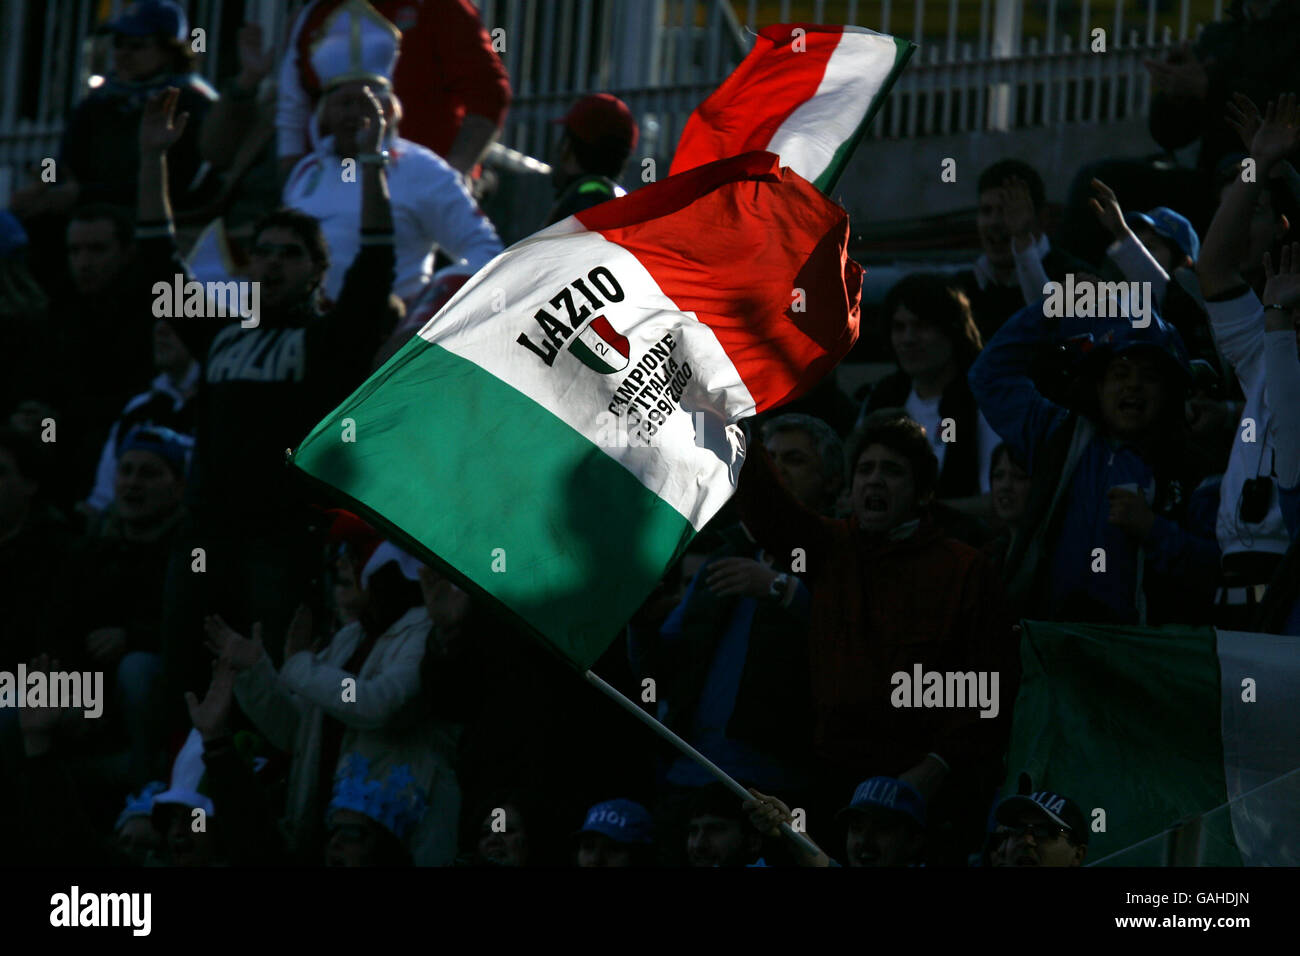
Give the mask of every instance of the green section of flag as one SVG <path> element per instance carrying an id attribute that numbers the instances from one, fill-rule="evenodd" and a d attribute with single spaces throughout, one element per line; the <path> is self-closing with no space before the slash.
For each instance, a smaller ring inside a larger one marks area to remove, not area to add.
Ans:
<path id="1" fill-rule="evenodd" d="M 862 121 L 852 135 L 841 143 L 828 165 L 812 184 L 829 196 L 870 124 L 882 107 L 888 94 L 917 47 L 912 42 L 894 37 L 895 51 L 894 65 L 876 93 Z"/>
<path id="2" fill-rule="evenodd" d="M 1028 773 L 1034 790 L 1050 789 L 1076 801 L 1092 823 L 1098 809 L 1105 811 L 1105 832 L 1091 832 L 1088 860 L 1092 862 L 1155 836 L 1181 820 L 1217 808 L 1227 800 L 1222 739 L 1220 680 L 1215 631 L 1211 628 L 1097 626 L 1025 622 L 1021 648 L 1023 678 L 1015 708 L 1005 793 L 1015 792 L 1020 772 Z M 1202 865 L 1241 865 L 1227 813 L 1206 817 Z M 1159 851 L 1153 844 L 1139 859 L 1150 866 Z"/>
<path id="3" fill-rule="evenodd" d="M 469 361 L 417 336 L 312 431 L 293 456 L 294 466 L 337 491 L 349 505 L 413 552 L 442 566 L 473 591 L 500 603 L 531 631 L 578 668 L 587 669 L 608 646 L 694 533 L 688 521 L 601 449 L 529 398 Z M 343 441 L 350 419 L 356 441 Z"/>

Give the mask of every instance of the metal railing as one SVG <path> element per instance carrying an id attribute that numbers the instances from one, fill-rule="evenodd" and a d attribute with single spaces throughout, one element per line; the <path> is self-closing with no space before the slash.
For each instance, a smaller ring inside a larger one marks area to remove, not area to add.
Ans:
<path id="1" fill-rule="evenodd" d="M 638 157 L 669 163 L 683 125 L 696 105 L 717 86 L 751 48 L 756 31 L 770 24 L 803 20 L 833 24 L 852 23 L 909 38 L 920 46 L 867 137 L 890 139 L 1083 123 L 1105 124 L 1146 113 L 1151 87 L 1142 61 L 1196 36 L 1206 22 L 1222 17 L 1223 0 L 1035 0 L 802 0 L 627 0 L 615 5 L 589 0 L 485 0 L 481 5 L 486 27 L 503 29 L 507 49 L 503 55 L 515 87 L 515 100 L 501 141 L 521 151 L 544 155 L 554 135 L 547 123 L 586 91 L 608 91 L 625 100 L 642 125 Z M 1093 51 L 1095 29 L 1104 30 L 1105 53 Z M 535 43 L 510 45 L 522 30 Z"/>
<path id="2" fill-rule="evenodd" d="M 760 27 L 790 20 L 859 24 L 910 38 L 921 46 L 868 135 L 874 138 L 899 138 L 1077 123 L 1105 124 L 1146 110 L 1150 85 L 1141 60 L 1196 34 L 1201 24 L 1222 14 L 1223 0 L 922 0 L 508 0 L 478 0 L 484 24 L 499 40 L 516 96 L 500 141 L 507 147 L 545 159 L 554 135 L 549 122 L 584 92 L 609 91 L 626 100 L 642 125 L 638 157 L 668 163 L 688 115 L 744 57 Z M 122 7 L 124 0 L 10 0 L 0 8 L 0 52 L 5 87 L 0 92 L 0 196 L 7 194 L 15 169 L 55 154 L 65 115 L 107 67 L 104 44 L 92 43 L 94 24 Z M 233 25 L 243 18 L 258 20 L 283 51 L 290 24 L 304 0 L 190 0 L 185 4 L 193 25 L 207 30 L 207 52 L 199 64 L 210 81 L 233 70 Z M 1092 52 L 1091 30 L 1105 29 L 1106 53 Z"/>

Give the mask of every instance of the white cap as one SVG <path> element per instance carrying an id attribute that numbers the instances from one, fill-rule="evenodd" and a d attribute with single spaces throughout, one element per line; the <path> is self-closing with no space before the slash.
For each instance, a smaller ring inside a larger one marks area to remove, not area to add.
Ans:
<path id="1" fill-rule="evenodd" d="M 362 589 L 366 589 L 372 575 L 389 562 L 396 562 L 404 577 L 412 581 L 419 581 L 418 572 L 423 563 L 408 553 L 400 549 L 390 541 L 385 540 L 377 546 L 361 572 L 360 585 Z"/>

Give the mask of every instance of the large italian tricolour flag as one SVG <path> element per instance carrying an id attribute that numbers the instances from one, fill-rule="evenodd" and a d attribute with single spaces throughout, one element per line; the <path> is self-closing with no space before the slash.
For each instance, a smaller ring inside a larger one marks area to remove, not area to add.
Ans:
<path id="1" fill-rule="evenodd" d="M 672 163 L 672 174 L 749 150 L 766 150 L 780 155 L 782 162 L 827 193 L 833 187 L 856 145 L 916 47 L 912 43 L 860 27 L 799 23 L 768 26 L 759 32 L 752 50 L 721 86 L 695 110 L 685 126 Z"/>
<path id="2" fill-rule="evenodd" d="M 1023 675 L 1014 715 L 1007 790 L 1012 793 L 1022 772 L 1029 775 L 1032 788 L 1052 790 L 1075 799 L 1093 823 L 1087 862 L 1109 865 L 1300 865 L 1300 661 L 1294 637 L 1190 627 L 1144 628 L 1026 622 L 1021 648 Z"/>
<path id="3" fill-rule="evenodd" d="M 698 530 L 733 493 L 745 451 L 737 420 L 788 401 L 810 388 L 843 357 L 857 338 L 861 270 L 847 255 L 847 214 L 770 153 L 752 152 L 655 183 L 558 223 L 509 248 L 477 273 L 411 341 L 311 432 L 293 456 L 294 466 L 331 487 L 402 543 L 446 568 L 461 582 L 496 601 L 571 662 L 585 669 L 600 655 Z"/>

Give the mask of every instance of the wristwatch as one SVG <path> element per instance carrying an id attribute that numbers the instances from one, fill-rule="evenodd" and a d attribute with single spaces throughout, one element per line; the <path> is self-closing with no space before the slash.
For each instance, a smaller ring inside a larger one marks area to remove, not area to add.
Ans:
<path id="1" fill-rule="evenodd" d="M 770 586 L 769 593 L 769 597 L 778 601 L 783 599 L 789 584 L 789 575 L 785 573 L 779 573 L 773 580 Z"/>

